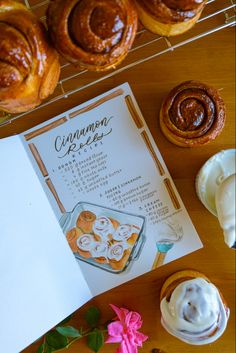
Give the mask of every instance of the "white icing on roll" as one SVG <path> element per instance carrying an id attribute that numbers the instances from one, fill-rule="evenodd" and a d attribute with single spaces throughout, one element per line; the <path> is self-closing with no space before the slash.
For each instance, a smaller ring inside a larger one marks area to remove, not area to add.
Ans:
<path id="1" fill-rule="evenodd" d="M 128 244 L 124 242 L 120 242 L 115 244 L 110 247 L 108 253 L 108 257 L 110 260 L 114 260 L 119 261 L 123 258 L 124 254 L 124 251 L 129 248 Z"/>
<path id="2" fill-rule="evenodd" d="M 77 240 L 77 245 L 80 250 L 85 251 L 91 251 L 91 250 L 94 246 L 95 241 L 94 240 L 93 236 L 90 234 L 82 234 Z"/>
<path id="3" fill-rule="evenodd" d="M 135 231 L 134 230 L 133 226 L 129 225 L 125 224 L 127 225 L 121 225 L 118 227 L 113 235 L 113 239 L 115 239 L 117 241 L 125 241 L 129 239 Z"/>
<path id="4" fill-rule="evenodd" d="M 105 242 L 96 242 L 94 246 L 90 251 L 93 258 L 98 258 L 103 257 L 107 259 L 108 253 L 108 244 Z"/>
<path id="5" fill-rule="evenodd" d="M 186 281 L 178 285 L 173 292 L 169 302 L 165 298 L 161 301 L 162 325 L 172 335 L 187 343 L 194 345 L 199 345 L 208 344 L 218 339 L 223 333 L 226 328 L 229 315 L 229 309 L 226 309 L 223 303 L 217 288 L 213 284 L 209 283 L 203 278 L 197 278 L 192 280 Z"/>
<path id="6" fill-rule="evenodd" d="M 220 184 L 216 190 L 215 200 L 217 212 L 218 219 L 221 226 L 224 232 L 224 236 L 225 242 L 229 247 L 233 247 L 236 241 L 235 226 L 235 193 L 236 177 L 236 173 L 227 178 Z"/>
<path id="7" fill-rule="evenodd" d="M 108 235 L 113 234 L 115 230 L 114 229 L 113 225 L 109 218 L 105 217 L 106 216 L 102 216 L 98 218 L 97 218 L 95 222 L 94 221 L 93 229 L 94 233 L 100 236 L 103 240 L 107 240 L 108 239 Z"/>

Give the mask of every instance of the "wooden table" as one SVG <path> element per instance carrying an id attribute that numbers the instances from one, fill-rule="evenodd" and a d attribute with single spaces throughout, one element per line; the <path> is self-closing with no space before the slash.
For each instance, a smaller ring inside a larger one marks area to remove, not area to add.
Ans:
<path id="1" fill-rule="evenodd" d="M 234 353 L 235 346 L 235 252 L 227 247 L 223 241 L 223 236 L 216 218 L 207 211 L 197 198 L 194 185 L 195 178 L 199 169 L 208 158 L 220 150 L 234 147 L 235 137 L 234 76 L 234 28 L 229 28 L 176 50 L 175 52 L 166 54 L 105 81 L 86 91 L 79 96 L 70 98 L 69 103 L 65 101 L 65 109 L 75 105 L 126 81 L 130 83 L 144 116 L 174 180 L 185 205 L 198 232 L 204 245 L 204 248 L 179 260 L 175 261 L 156 270 L 99 296 L 77 311 L 72 321 L 72 325 L 79 325 L 83 323 L 83 316 L 86 309 L 92 305 L 96 305 L 100 308 L 104 322 L 114 316 L 107 304 L 111 303 L 125 307 L 141 313 L 144 323 L 141 331 L 148 335 L 149 339 L 140 352 L 150 353 L 153 348 L 158 348 L 167 353 L 190 353 L 194 352 L 209 353 Z M 159 295 L 161 286 L 166 278 L 175 271 L 189 268 L 193 268 L 206 274 L 221 290 L 231 310 L 231 314 L 227 329 L 223 336 L 216 342 L 207 346 L 198 347 L 187 345 L 169 335 L 162 327 L 160 323 Z M 160 131 L 158 120 L 158 115 L 163 98 L 171 88 L 181 82 L 190 79 L 195 79 L 210 84 L 221 90 L 221 94 L 225 101 L 227 109 L 227 122 L 222 134 L 213 142 L 205 147 L 190 149 L 179 148 L 167 141 Z M 79 352 L 84 353 L 91 352 L 86 348 L 85 341 L 80 340 L 66 352 L 71 353 Z M 0 129 L 0 138 L 16 131 L 14 125 Z M 106 344 L 100 353 L 111 353 L 115 351 L 115 346 Z M 26 353 L 36 352 L 39 341 L 24 351 Z M 21 129 L 28 127 L 31 123 L 26 119 L 22 122 Z"/>

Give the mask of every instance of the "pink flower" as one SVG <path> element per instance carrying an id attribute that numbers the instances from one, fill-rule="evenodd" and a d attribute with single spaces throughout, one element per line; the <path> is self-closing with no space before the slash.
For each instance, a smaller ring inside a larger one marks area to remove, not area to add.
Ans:
<path id="1" fill-rule="evenodd" d="M 148 337 L 141 333 L 137 331 L 142 325 L 141 315 L 136 312 L 129 311 L 123 308 L 119 308 L 112 304 L 110 305 L 117 315 L 114 322 L 110 323 L 108 326 L 108 332 L 109 336 L 105 343 L 121 343 L 120 347 L 116 351 L 115 353 L 138 353 L 138 347 L 142 347 L 142 343 L 148 339 Z"/>

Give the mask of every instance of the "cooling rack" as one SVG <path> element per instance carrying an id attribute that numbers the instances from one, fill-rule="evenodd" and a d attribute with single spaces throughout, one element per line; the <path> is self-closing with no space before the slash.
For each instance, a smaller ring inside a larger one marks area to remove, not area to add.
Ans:
<path id="1" fill-rule="evenodd" d="M 115 70 L 104 73 L 97 73 L 79 69 L 61 59 L 61 73 L 59 82 L 53 94 L 39 106 L 30 111 L 16 115 L 10 115 L 0 111 L 0 127 L 4 125 L 9 124 L 23 117 L 28 116 L 40 111 L 40 109 L 51 106 L 58 103 L 58 102 L 101 82 L 135 66 L 164 54 L 175 50 L 190 43 L 219 31 L 235 25 L 236 21 L 235 13 L 236 9 L 236 5 L 235 0 L 208 0 L 207 5 L 200 19 L 194 28 L 182 35 L 170 38 L 162 37 L 153 34 L 143 28 L 139 28 L 134 44 L 127 57 L 122 64 Z M 49 1 L 47 0 L 42 1 L 38 0 L 22 0 L 44 23 L 46 19 L 45 14 Z M 45 108 L 43 112 L 45 119 L 51 118 L 50 113 L 50 109 L 47 109 L 48 116 L 45 116 Z"/>

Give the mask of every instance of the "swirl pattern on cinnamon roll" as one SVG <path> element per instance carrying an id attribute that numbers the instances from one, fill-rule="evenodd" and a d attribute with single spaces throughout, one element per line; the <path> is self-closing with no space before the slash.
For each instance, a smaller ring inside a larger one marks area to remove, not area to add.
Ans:
<path id="1" fill-rule="evenodd" d="M 137 12 L 131 0 L 55 0 L 50 3 L 47 13 L 47 22 L 51 37 L 57 49 L 67 60 L 80 66 L 91 70 L 100 71 L 107 70 L 115 67 L 124 59 L 132 45 L 137 31 Z"/>
<path id="2" fill-rule="evenodd" d="M 202 345 L 212 343 L 222 335 L 226 328 L 229 315 L 229 311 L 221 294 L 215 286 L 202 274 L 194 271 L 181 271 L 171 276 L 163 285 L 161 293 L 161 311 L 162 317 L 161 321 L 164 328 L 172 335 L 187 343 L 194 345 Z"/>
<path id="3" fill-rule="evenodd" d="M 181 147 L 197 147 L 208 143 L 216 138 L 221 132 L 224 127 L 226 115 L 224 103 L 217 90 L 202 83 L 195 81 L 187 81 L 174 88 L 165 99 L 160 112 L 160 124 L 162 131 L 169 141 Z"/>
<path id="4" fill-rule="evenodd" d="M 151 31 L 160 35 L 166 36 L 170 36 L 180 34 L 190 29 L 196 22 L 199 18 L 204 7 L 206 3 L 206 0 L 136 0 L 139 16 L 142 23 L 147 28 Z"/>
<path id="5" fill-rule="evenodd" d="M 0 0 L 0 109 L 6 112 L 13 113 L 17 113 L 24 112 L 31 109 L 40 104 L 42 100 L 48 97 L 54 90 L 58 80 L 60 72 L 60 68 L 58 55 L 49 42 L 46 31 L 43 24 L 23 5 L 17 2 L 10 0 Z"/>

